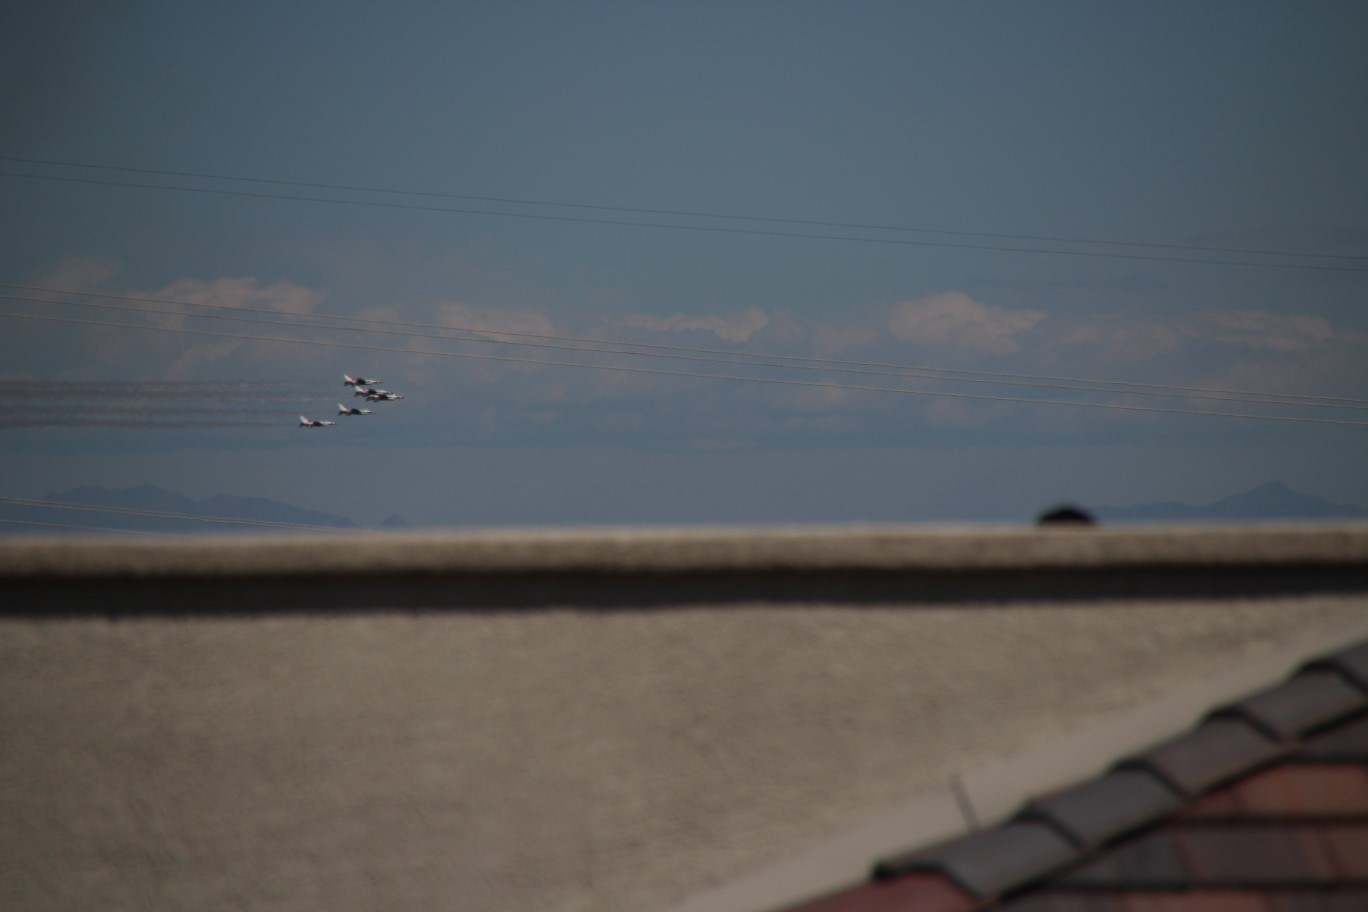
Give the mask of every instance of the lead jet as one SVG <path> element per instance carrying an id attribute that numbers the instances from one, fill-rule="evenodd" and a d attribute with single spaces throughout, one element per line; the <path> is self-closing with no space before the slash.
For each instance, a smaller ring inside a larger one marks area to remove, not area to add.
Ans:
<path id="1" fill-rule="evenodd" d="M 369 389 L 366 395 L 367 401 L 377 402 L 382 401 L 392 401 L 405 398 L 403 395 L 380 389 Z"/>
<path id="2" fill-rule="evenodd" d="M 300 427 L 317 428 L 334 426 L 336 422 L 327 420 L 312 420 L 300 414 Z"/>
<path id="3" fill-rule="evenodd" d="M 383 381 L 377 378 L 369 379 L 362 377 L 356 377 L 354 378 L 349 375 L 344 373 L 344 386 L 360 387 L 372 385 Z"/>
<path id="4" fill-rule="evenodd" d="M 373 410 L 363 408 L 349 407 L 338 403 L 339 415 L 345 415 L 356 416 L 373 414 Z"/>

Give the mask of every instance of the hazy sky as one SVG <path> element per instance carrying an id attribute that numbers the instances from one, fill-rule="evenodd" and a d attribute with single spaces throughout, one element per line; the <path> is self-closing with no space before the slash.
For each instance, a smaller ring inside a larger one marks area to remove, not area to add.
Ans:
<path id="1" fill-rule="evenodd" d="M 0 274 L 2 311 L 87 323 L 0 318 L 0 496 L 32 497 L 82 484 L 159 484 L 199 498 L 218 493 L 278 498 L 371 523 L 397 511 L 416 524 L 1023 520 L 1058 501 L 1118 505 L 1165 498 L 1206 502 L 1275 478 L 1331 500 L 1368 503 L 1368 409 L 1255 404 L 1245 392 L 1368 399 L 1368 6 L 1354 3 L 824 3 L 220 4 L 19 2 L 0 10 Z M 297 414 L 334 419 L 344 371 L 378 376 L 408 398 L 320 431 L 297 428 Z M 965 371 L 941 379 L 736 365 L 734 353 L 761 353 Z M 681 347 L 633 356 L 444 339 L 403 322 L 537 334 L 497 339 L 586 348 L 581 337 Z M 135 312 L 126 297 L 264 309 L 257 324 Z M 939 396 L 930 392 L 1326 419 L 1348 423 L 1287 422 Z M 356 332 L 299 327 L 308 313 L 365 319 Z M 1242 392 L 1203 395 L 1129 386 L 1098 391 L 1098 380 Z M 368 346 L 360 350 L 239 338 L 269 336 Z M 115 323 L 232 334 L 220 337 L 119 327 Z M 674 376 L 680 372 L 785 380 L 779 383 Z M 32 288 L 126 296 L 75 298 Z M 166 172 L 268 179 L 253 183 Z"/>

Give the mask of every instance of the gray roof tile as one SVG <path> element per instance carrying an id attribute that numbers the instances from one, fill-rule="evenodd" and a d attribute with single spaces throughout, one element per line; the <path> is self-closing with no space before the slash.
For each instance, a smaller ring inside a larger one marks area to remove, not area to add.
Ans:
<path id="1" fill-rule="evenodd" d="M 1021 818 L 1049 820 L 1076 839 L 1080 846 L 1095 845 L 1156 820 L 1179 809 L 1184 803 L 1182 798 L 1147 769 L 1120 769 L 1031 803 L 1023 813 Z"/>
<path id="2" fill-rule="evenodd" d="M 1352 648 L 1314 661 L 1308 664 L 1307 668 L 1331 668 L 1343 674 L 1364 690 L 1368 691 L 1368 642 Z"/>
<path id="3" fill-rule="evenodd" d="M 1295 756 L 1299 759 L 1329 762 L 1361 762 L 1368 761 L 1368 713 L 1350 721 L 1342 724 L 1329 731 L 1316 734 L 1309 738 Z"/>
<path id="4" fill-rule="evenodd" d="M 1235 715 L 1243 717 L 1277 740 L 1284 741 L 1294 740 L 1313 729 L 1351 714 L 1368 706 L 1368 692 L 1353 685 L 1338 671 L 1330 669 L 1308 669 L 1282 684 L 1216 711 L 1213 716 Z"/>
<path id="5" fill-rule="evenodd" d="M 1276 758 L 1286 751 L 1241 718 L 1209 718 L 1200 725 L 1145 752 L 1122 761 L 1117 768 L 1137 768 L 1150 770 L 1187 796 L 1194 795 Z"/>
<path id="6" fill-rule="evenodd" d="M 931 848 L 885 859 L 874 867 L 875 878 L 893 877 L 916 871 L 934 871 L 942 874 L 976 897 L 987 898 L 1024 885 L 1075 861 L 1078 850 L 1049 824 L 1031 821 L 1017 821 Z"/>

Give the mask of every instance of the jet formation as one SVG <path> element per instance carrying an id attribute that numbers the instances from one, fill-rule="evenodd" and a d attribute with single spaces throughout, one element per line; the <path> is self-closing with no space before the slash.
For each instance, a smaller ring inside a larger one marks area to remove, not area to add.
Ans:
<path id="1" fill-rule="evenodd" d="M 352 387 L 354 397 L 362 397 L 368 402 L 382 402 L 393 401 L 405 398 L 403 395 L 379 388 L 375 385 L 384 382 L 378 378 L 355 377 L 344 373 L 344 386 Z M 338 416 L 364 416 L 374 414 L 372 409 L 348 406 L 338 402 Z M 300 427 L 319 428 L 335 426 L 336 422 L 329 420 L 315 420 L 300 414 Z"/>

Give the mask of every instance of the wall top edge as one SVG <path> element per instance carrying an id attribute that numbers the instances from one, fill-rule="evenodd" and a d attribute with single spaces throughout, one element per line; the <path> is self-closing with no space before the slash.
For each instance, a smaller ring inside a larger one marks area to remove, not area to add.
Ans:
<path id="1" fill-rule="evenodd" d="M 139 577 L 517 573 L 754 573 L 775 571 L 936 573 L 1144 568 L 1334 567 L 1368 570 L 1368 523 L 1315 524 L 1039 529 L 999 527 L 817 527 L 573 529 L 358 533 L 300 536 L 196 536 L 164 541 L 120 541 L 90 538 L 0 538 L 0 579 Z"/>

